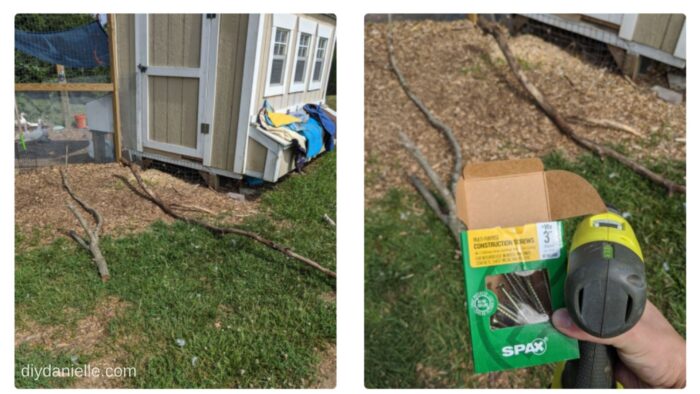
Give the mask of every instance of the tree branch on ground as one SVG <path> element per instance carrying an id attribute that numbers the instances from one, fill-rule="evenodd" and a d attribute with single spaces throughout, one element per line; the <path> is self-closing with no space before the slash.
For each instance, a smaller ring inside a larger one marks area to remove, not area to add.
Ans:
<path id="1" fill-rule="evenodd" d="M 74 201 L 78 203 L 84 210 L 91 214 L 95 222 L 95 227 L 91 229 L 86 220 L 75 205 L 71 203 L 67 203 L 67 207 L 73 214 L 83 229 L 87 238 L 81 236 L 73 230 L 69 231 L 69 235 L 82 247 L 87 251 L 92 254 L 93 260 L 103 282 L 107 282 L 110 276 L 106 261 L 102 253 L 99 243 L 103 220 L 98 211 L 90 206 L 75 194 L 68 182 L 64 169 L 60 169 L 62 184 L 64 189 Z"/>
<path id="2" fill-rule="evenodd" d="M 454 157 L 454 165 L 451 173 L 449 189 L 440 177 L 434 170 L 429 162 L 420 149 L 410 137 L 402 131 L 399 132 L 400 143 L 412 156 L 424 171 L 437 193 L 433 193 L 415 174 L 407 174 L 409 181 L 436 215 L 450 231 L 458 246 L 460 242 L 460 233 L 466 228 L 456 214 L 455 192 L 457 183 L 461 174 L 463 163 L 461 148 L 451 128 L 441 121 L 423 102 L 411 89 L 407 83 L 396 60 L 394 53 L 391 15 L 388 15 L 387 46 L 390 66 L 404 92 L 424 115 L 433 128 L 437 129 L 448 141 L 451 145 Z"/>
<path id="3" fill-rule="evenodd" d="M 335 221 L 326 214 L 324 212 L 323 218 L 329 225 L 335 228 L 336 226 L 336 225 Z"/>
<path id="4" fill-rule="evenodd" d="M 212 211 L 206 208 L 195 205 L 191 205 L 176 203 L 172 203 L 171 206 L 172 208 L 187 211 L 194 211 L 206 213 L 210 215 L 214 215 L 216 214 Z"/>
<path id="5" fill-rule="evenodd" d="M 428 122 L 436 129 L 441 132 L 451 145 L 454 157 L 454 162 L 450 180 L 450 190 L 454 195 L 457 182 L 461 174 L 463 163 L 461 147 L 451 128 L 434 115 L 433 113 L 423 102 L 410 88 L 403 75 L 397 63 L 394 52 L 391 14 L 388 15 L 387 38 L 387 45 L 390 67 L 394 74 L 395 74 L 400 85 L 406 94 L 416 106 L 423 114 Z"/>
<path id="6" fill-rule="evenodd" d="M 572 123 L 577 123 L 617 130 L 622 131 L 627 133 L 641 138 L 646 138 L 638 129 L 623 123 L 608 119 L 596 119 L 588 117 L 574 116 L 570 116 L 565 119 Z"/>
<path id="7" fill-rule="evenodd" d="M 511 52 L 506 34 L 501 26 L 480 16 L 477 23 L 484 33 L 492 36 L 495 40 L 517 80 L 530 95 L 549 119 L 553 122 L 562 133 L 580 146 L 591 151 L 602 158 L 611 157 L 640 175 L 666 188 L 669 193 L 678 192 L 684 193 L 686 189 L 684 185 L 677 184 L 620 153 L 616 151 L 577 134 L 571 125 L 547 99 L 541 91 L 533 84 L 529 80 L 520 67 L 517 61 Z"/>
<path id="8" fill-rule="evenodd" d="M 234 227 L 218 227 L 205 222 L 187 217 L 176 212 L 171 205 L 166 203 L 157 196 L 151 189 L 147 187 L 135 165 L 124 160 L 123 162 L 130 170 L 137 182 L 138 188 L 134 187 L 128 180 L 122 178 L 136 194 L 151 202 L 160 208 L 163 212 L 177 220 L 193 225 L 201 227 L 213 234 L 217 236 L 232 234 L 242 236 L 253 240 L 267 247 L 275 250 L 304 264 L 321 272 L 327 276 L 332 278 L 336 278 L 335 272 L 322 266 L 316 262 L 295 252 L 290 248 L 267 239 L 253 232 Z"/>

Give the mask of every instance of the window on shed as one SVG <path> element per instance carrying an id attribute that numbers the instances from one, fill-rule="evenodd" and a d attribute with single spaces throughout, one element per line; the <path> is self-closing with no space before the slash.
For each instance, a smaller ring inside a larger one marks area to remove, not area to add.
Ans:
<path id="1" fill-rule="evenodd" d="M 305 74 L 307 61 L 311 38 L 311 35 L 307 33 L 301 33 L 299 40 L 299 44 L 297 52 L 297 58 L 294 78 L 294 82 L 297 83 L 303 82 Z"/>
<path id="2" fill-rule="evenodd" d="M 312 80 L 315 81 L 320 81 L 321 79 L 325 57 L 325 53 L 327 45 L 328 39 L 323 37 L 318 37 L 318 43 L 316 51 L 315 63 L 313 71 Z"/>
<path id="3" fill-rule="evenodd" d="M 273 57 L 271 65 L 270 80 L 270 85 L 283 85 L 285 65 L 289 39 L 289 30 L 280 28 L 276 28 L 275 30 Z"/>

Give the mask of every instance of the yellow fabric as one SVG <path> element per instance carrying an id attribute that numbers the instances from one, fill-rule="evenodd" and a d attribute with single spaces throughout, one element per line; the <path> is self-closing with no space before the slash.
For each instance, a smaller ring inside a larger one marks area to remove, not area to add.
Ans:
<path id="1" fill-rule="evenodd" d="M 302 120 L 293 116 L 282 113 L 268 112 L 268 117 L 275 127 L 279 127 L 299 122 Z"/>

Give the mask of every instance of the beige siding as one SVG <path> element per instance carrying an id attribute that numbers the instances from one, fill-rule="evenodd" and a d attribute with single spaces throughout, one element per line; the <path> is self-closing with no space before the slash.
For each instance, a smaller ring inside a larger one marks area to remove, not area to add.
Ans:
<path id="1" fill-rule="evenodd" d="M 184 146 L 196 149 L 199 82 L 197 78 L 161 77 L 149 76 L 149 136 L 151 140 Z"/>
<path id="2" fill-rule="evenodd" d="M 258 172 L 264 174 L 267 155 L 267 148 L 258 142 L 249 137 L 248 142 L 248 150 L 246 160 L 246 170 Z"/>
<path id="3" fill-rule="evenodd" d="M 244 64 L 248 23 L 248 14 L 226 14 L 221 16 L 219 37 L 215 108 L 213 125 L 211 166 L 217 168 L 233 171 L 239 115 Z M 247 130 L 241 130 L 242 133 L 247 133 Z"/>
<path id="4" fill-rule="evenodd" d="M 684 15 L 676 14 L 639 14 L 632 41 L 647 45 L 668 52 L 673 53 L 685 19 Z"/>
<path id="5" fill-rule="evenodd" d="M 149 130 L 149 138 L 154 141 L 167 143 L 192 148 L 197 148 L 197 120 L 199 100 L 199 79 L 193 78 L 149 76 L 148 80 Z M 201 14 L 149 14 L 149 25 L 149 66 L 187 67 L 198 68 L 200 64 L 200 57 L 202 18 Z"/>
<path id="6" fill-rule="evenodd" d="M 201 28 L 202 20 L 202 14 L 149 14 L 149 64 L 153 66 L 199 67 L 200 59 Z"/>
<path id="7" fill-rule="evenodd" d="M 321 89 L 313 91 L 308 91 L 293 93 L 287 93 L 291 84 L 293 68 L 291 65 L 287 67 L 287 71 L 285 81 L 285 94 L 268 97 L 264 97 L 264 93 L 267 80 L 267 74 L 272 28 L 272 15 L 266 14 L 262 22 L 264 23 L 263 36 L 258 79 L 256 83 L 257 96 L 255 101 L 256 109 L 262 105 L 264 99 L 268 100 L 274 108 L 281 109 L 297 105 L 324 100 L 325 96 L 325 88 L 327 81 L 328 68 L 330 67 L 330 61 L 327 63 L 323 72 L 325 75 L 322 81 Z M 317 15 L 305 14 L 301 17 L 320 23 L 333 26 L 334 30 L 329 40 L 327 56 L 331 56 L 335 37 L 335 20 L 323 15 Z M 298 29 L 290 38 L 288 63 L 293 62 L 296 41 L 297 39 Z M 310 54 L 314 53 L 317 37 L 312 42 Z M 314 64 L 311 62 L 310 67 Z"/>
<path id="8" fill-rule="evenodd" d="M 118 75 L 120 110 L 120 116 L 122 132 L 122 145 L 124 149 L 130 149 L 134 150 L 137 148 L 136 131 L 136 81 L 135 77 L 136 73 L 135 67 L 134 22 L 134 14 L 118 14 L 116 17 L 116 31 L 117 39 L 115 48 L 116 48 L 118 59 Z"/>
<path id="9" fill-rule="evenodd" d="M 291 171 L 295 168 L 295 164 L 293 158 L 293 149 L 289 148 L 284 150 L 279 161 L 278 173 L 280 177 L 286 174 Z"/>
<path id="10" fill-rule="evenodd" d="M 681 14 L 672 14 L 669 19 L 669 21 L 660 50 L 661 49 L 666 52 L 670 53 L 674 53 L 682 28 L 685 22 L 685 16 Z"/>

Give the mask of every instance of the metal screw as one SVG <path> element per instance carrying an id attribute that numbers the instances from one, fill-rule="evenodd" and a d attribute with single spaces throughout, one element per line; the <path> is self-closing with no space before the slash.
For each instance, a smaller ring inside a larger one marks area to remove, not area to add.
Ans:
<path id="1" fill-rule="evenodd" d="M 499 286 L 499 288 L 504 295 L 505 295 L 517 312 L 520 312 L 520 308 L 519 303 L 514 300 L 514 299 L 505 288 L 505 284 L 501 283 Z"/>
<path id="2" fill-rule="evenodd" d="M 528 278 L 524 280 L 527 286 L 528 290 L 533 298 L 536 304 L 535 305 L 537 310 L 541 313 L 545 313 L 545 310 L 532 284 L 528 276 Z"/>
<path id="3" fill-rule="evenodd" d="M 492 319 L 491 323 L 492 327 L 501 328 L 507 327 L 507 325 L 499 320 L 494 316 Z"/>
<path id="4" fill-rule="evenodd" d="M 550 285 L 548 280 L 548 276 L 546 275 L 544 271 L 542 272 L 542 276 L 546 292 L 547 300 L 549 301 L 550 307 L 551 305 L 551 292 Z"/>
<path id="5" fill-rule="evenodd" d="M 525 285 L 523 284 L 524 278 L 519 275 L 513 273 L 509 273 L 511 274 L 508 274 L 514 284 L 519 290 L 523 296 L 524 299 L 528 299 L 530 301 L 529 304 L 532 304 L 531 296 L 527 290 Z"/>
<path id="6" fill-rule="evenodd" d="M 515 281 L 511 276 L 511 274 L 503 274 L 504 277 L 509 286 L 513 291 L 516 299 L 518 299 L 523 303 L 529 303 L 527 302 L 526 302 L 527 296 L 522 290 L 516 283 Z"/>
<path id="7" fill-rule="evenodd" d="M 497 310 L 516 323 L 520 321 L 519 320 L 516 313 L 508 308 L 501 304 L 499 304 L 497 308 Z"/>

